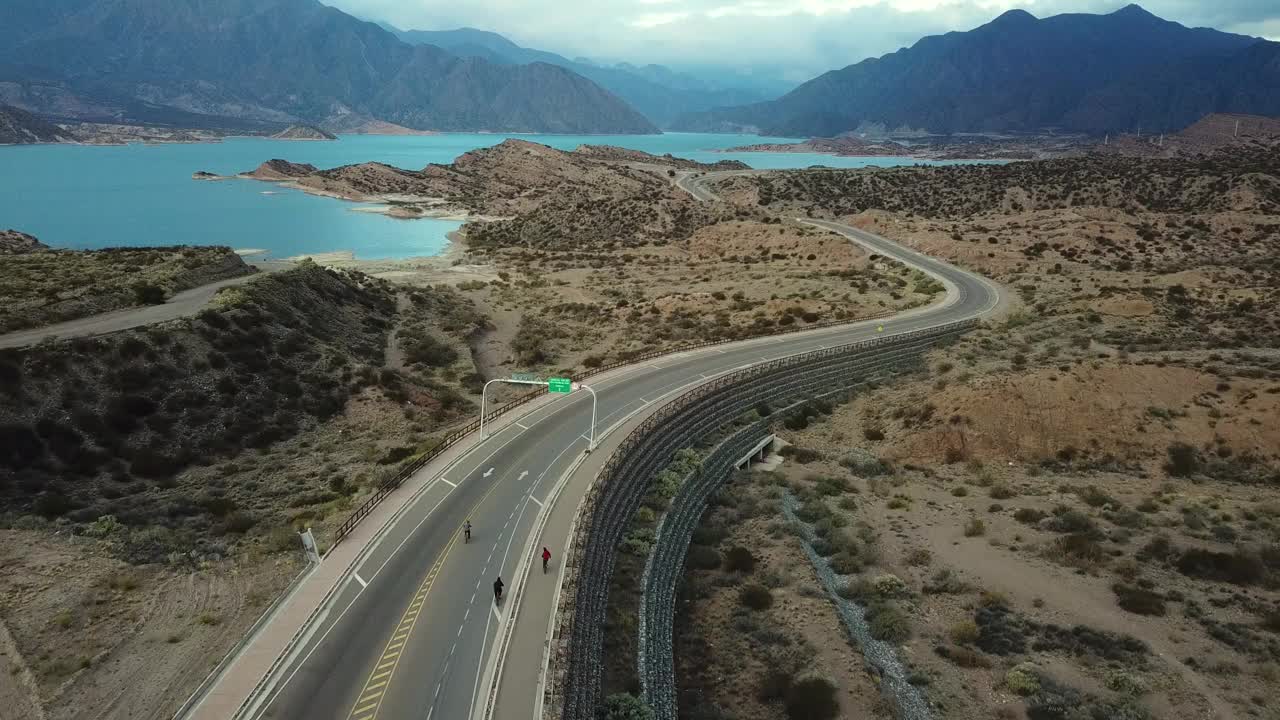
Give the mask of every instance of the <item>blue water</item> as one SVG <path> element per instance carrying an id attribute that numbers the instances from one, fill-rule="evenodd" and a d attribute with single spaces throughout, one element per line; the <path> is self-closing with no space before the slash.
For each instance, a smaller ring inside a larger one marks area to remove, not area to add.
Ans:
<path id="1" fill-rule="evenodd" d="M 464 152 L 516 137 L 568 150 L 583 144 L 607 144 L 708 162 L 736 158 L 757 169 L 798 168 L 819 164 L 834 167 L 884 166 L 924 162 L 907 158 L 845 158 L 814 154 L 718 153 L 710 151 L 752 143 L 792 141 L 784 138 L 731 135 L 672 133 L 653 136 L 592 136 L 457 134 L 422 136 L 343 136 L 338 142 L 305 142 L 244 138 L 209 144 L 101 147 L 58 145 L 0 147 L 0 229 L 11 228 L 32 234 L 53 247 L 86 248 L 191 244 L 266 249 L 272 257 L 349 250 L 362 260 L 437 255 L 447 244 L 447 235 L 462 223 L 432 219 L 400 220 L 372 213 L 351 211 L 357 204 L 307 194 L 245 179 L 213 182 L 191 180 L 191 173 L 201 170 L 227 175 L 251 170 L 267 159 L 281 158 L 325 168 L 371 160 L 417 170 L 430 163 L 448 163 Z"/>

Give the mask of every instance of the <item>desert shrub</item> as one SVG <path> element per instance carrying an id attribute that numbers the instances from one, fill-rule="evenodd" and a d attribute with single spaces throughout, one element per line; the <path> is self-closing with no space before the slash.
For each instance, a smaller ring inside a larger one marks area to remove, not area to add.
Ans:
<path id="1" fill-rule="evenodd" d="M 702 545 L 695 544 L 690 546 L 687 558 L 687 563 L 691 568 L 703 570 L 713 570 L 720 567 L 722 560 L 721 556 L 715 549 Z"/>
<path id="2" fill-rule="evenodd" d="M 936 654 L 963 668 L 989 668 L 993 665 L 990 660 L 980 653 L 970 648 L 939 645 L 934 648 Z"/>
<path id="3" fill-rule="evenodd" d="M 135 302 L 141 305 L 154 305 L 163 304 L 166 299 L 165 291 L 162 287 L 148 282 L 139 282 L 132 286 Z"/>
<path id="4" fill-rule="evenodd" d="M 950 494 L 956 497 L 965 497 L 969 495 L 969 491 L 967 487 L 963 485 L 957 485 L 951 489 Z"/>
<path id="5" fill-rule="evenodd" d="M 907 564 L 913 566 L 928 566 L 932 561 L 932 554 L 928 549 L 919 548 L 912 551 L 907 555 L 906 560 Z"/>
<path id="6" fill-rule="evenodd" d="M 839 716 L 840 712 L 836 686 L 830 681 L 822 677 L 808 676 L 792 682 L 786 694 L 786 708 L 788 720 L 831 720 Z"/>
<path id="7" fill-rule="evenodd" d="M 975 612 L 975 622 L 980 630 L 976 643 L 977 647 L 987 653 L 1003 656 L 1021 654 L 1026 650 L 1028 627 L 1026 622 L 1003 605 L 994 605 L 980 608 Z"/>
<path id="8" fill-rule="evenodd" d="M 1194 474 L 1199 471 L 1201 463 L 1199 453 L 1191 446 L 1184 443 L 1174 443 L 1167 447 L 1167 460 L 1164 467 L 1169 475 L 1177 477 L 1186 477 Z"/>
<path id="9" fill-rule="evenodd" d="M 727 571 L 734 572 L 750 572 L 754 569 L 756 562 L 754 555 L 747 548 L 740 546 L 733 546 L 725 553 L 724 560 L 725 558 L 724 566 Z"/>
<path id="10" fill-rule="evenodd" d="M 1187 548 L 1176 561 L 1176 568 L 1184 575 L 1207 580 L 1225 582 L 1240 585 L 1252 585 L 1260 582 L 1265 575 L 1266 569 L 1259 555 L 1243 549 L 1237 549 L 1231 554 L 1196 548 Z"/>
<path id="11" fill-rule="evenodd" d="M 1166 611 L 1164 597 L 1159 594 L 1144 588 L 1116 583 L 1112 588 L 1117 598 L 1117 603 L 1123 609 L 1134 614 L 1164 616 Z"/>
<path id="12" fill-rule="evenodd" d="M 1016 496 L 1017 492 L 1011 487 L 1003 483 L 992 486 L 989 492 L 989 496 L 994 499 L 1008 499 Z"/>
<path id="13" fill-rule="evenodd" d="M 960 580 L 950 568 L 939 569 L 924 585 L 923 589 L 926 594 L 960 594 L 969 592 L 972 588 L 966 583 Z"/>
<path id="14" fill-rule="evenodd" d="M 1048 548 L 1047 553 L 1053 555 L 1072 564 L 1097 564 L 1106 561 L 1106 553 L 1098 542 L 1090 535 L 1086 533 L 1073 533 L 1056 539 Z"/>
<path id="15" fill-rule="evenodd" d="M 653 720 L 654 715 L 652 709 L 642 700 L 628 693 L 615 693 L 607 697 L 602 705 L 598 714 L 599 720 Z"/>
<path id="16" fill-rule="evenodd" d="M 962 645 L 967 645 L 972 644 L 977 641 L 979 633 L 979 629 L 976 623 L 972 620 L 962 620 L 951 625 L 948 631 L 949 637 L 956 643 Z"/>
<path id="17" fill-rule="evenodd" d="M 902 642 L 909 638 L 911 634 L 910 622 L 908 615 L 894 603 L 885 601 L 876 601 L 867 606 L 867 611 L 870 633 L 876 639 L 888 642 Z"/>
<path id="18" fill-rule="evenodd" d="M 1040 690 L 1041 685 L 1039 668 L 1031 662 L 1025 662 L 1017 665 L 1007 672 L 1004 679 L 1005 685 L 1010 691 L 1018 695 L 1029 696 Z"/>
<path id="19" fill-rule="evenodd" d="M 415 448 L 411 446 L 399 446 L 388 449 L 377 462 L 383 465 L 391 465 L 402 461 L 410 456 L 414 453 Z"/>
<path id="20" fill-rule="evenodd" d="M 866 440 L 875 442 L 883 440 L 885 436 L 883 430 L 877 427 L 867 427 L 863 429 L 863 435 Z"/>
<path id="21" fill-rule="evenodd" d="M 1054 509 L 1054 516 L 1047 524 L 1048 528 L 1056 532 L 1065 533 L 1095 534 L 1097 530 L 1096 523 L 1087 514 L 1066 506 L 1060 506 Z"/>
<path id="22" fill-rule="evenodd" d="M 1025 524 L 1034 525 L 1047 517 L 1047 513 L 1034 508 L 1020 508 L 1014 514 L 1014 519 Z"/>
<path id="23" fill-rule="evenodd" d="M 753 610 L 765 610 L 772 606 L 773 602 L 773 598 L 770 590 L 761 584 L 753 583 L 742 588 L 739 594 L 740 603 Z"/>
<path id="24" fill-rule="evenodd" d="M 972 537 L 985 535 L 986 531 L 986 526 L 984 520 L 977 518 L 971 518 L 964 526 L 963 532 L 966 537 Z"/>

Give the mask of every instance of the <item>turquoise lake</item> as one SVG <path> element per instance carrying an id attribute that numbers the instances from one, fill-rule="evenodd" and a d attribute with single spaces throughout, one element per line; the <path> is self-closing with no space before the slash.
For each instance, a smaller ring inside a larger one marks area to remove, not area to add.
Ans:
<path id="1" fill-rule="evenodd" d="M 420 136 L 344 136 L 337 142 L 308 142 L 239 138 L 208 144 L 103 146 L 45 145 L 0 147 L 0 229 L 12 228 L 35 236 L 50 246 L 76 249 L 183 244 L 215 245 L 264 249 L 275 258 L 332 251 L 351 251 L 361 260 L 436 255 L 447 245 L 447 234 L 462 223 L 432 219 L 400 220 L 373 213 L 351 211 L 358 204 L 314 196 L 250 180 L 211 182 L 191 180 L 192 172 L 203 170 L 226 175 L 252 170 L 267 159 L 281 158 L 325 168 L 373 160 L 416 170 L 430 163 L 448 163 L 469 150 L 494 145 L 511 136 L 569 150 L 583 144 L 607 144 L 708 162 L 735 158 L 759 169 L 800 168 L 818 164 L 834 167 L 890 166 L 925 162 L 908 158 L 844 158 L 816 154 L 718 153 L 713 150 L 754 143 L 795 141 L 783 138 L 731 135 L 671 133 L 652 136 L 594 136 L 459 134 Z"/>

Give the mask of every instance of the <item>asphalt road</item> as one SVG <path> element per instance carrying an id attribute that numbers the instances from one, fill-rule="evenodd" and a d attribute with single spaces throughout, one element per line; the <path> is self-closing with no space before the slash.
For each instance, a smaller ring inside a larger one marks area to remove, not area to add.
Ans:
<path id="1" fill-rule="evenodd" d="M 549 491 L 584 450 L 591 414 L 591 396 L 581 390 L 537 410 L 477 446 L 423 491 L 359 564 L 274 685 L 248 717 L 356 720 L 415 718 L 469 719 L 482 691 L 479 684 L 505 608 L 495 603 L 490 585 L 500 575 L 512 590 L 515 570 L 524 553 L 536 554 L 541 548 L 530 546 L 532 524 Z M 978 316 L 995 307 L 999 293 L 991 283 L 873 235 L 828 221 L 807 221 L 837 231 L 879 253 L 901 259 L 941 279 L 949 287 L 948 302 L 871 323 L 750 341 L 661 358 L 593 386 L 599 395 L 598 432 L 667 397 L 715 375 L 771 359 L 873 337 L 926 328 Z M 507 658 L 507 663 L 539 664 L 542 658 L 528 653 Z M 468 517 L 474 525 L 472 542 L 464 544 L 460 528 Z M 696 181 L 682 186 L 699 197 L 715 198 Z M 579 498 L 564 496 L 558 501 L 576 504 Z"/>

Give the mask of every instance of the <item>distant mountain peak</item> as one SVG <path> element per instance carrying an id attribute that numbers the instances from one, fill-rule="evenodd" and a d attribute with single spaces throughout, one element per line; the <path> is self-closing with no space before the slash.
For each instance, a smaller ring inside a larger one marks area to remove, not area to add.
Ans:
<path id="1" fill-rule="evenodd" d="M 991 22 L 992 25 L 1004 25 L 1018 23 L 1034 22 L 1038 19 L 1026 10 L 1020 9 L 1012 9 L 1003 13 Z"/>
<path id="2" fill-rule="evenodd" d="M 1131 3 L 1112 13 L 1113 16 L 1122 17 L 1161 20 L 1158 17 L 1136 4 Z"/>

